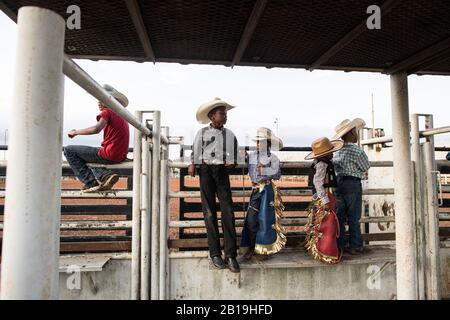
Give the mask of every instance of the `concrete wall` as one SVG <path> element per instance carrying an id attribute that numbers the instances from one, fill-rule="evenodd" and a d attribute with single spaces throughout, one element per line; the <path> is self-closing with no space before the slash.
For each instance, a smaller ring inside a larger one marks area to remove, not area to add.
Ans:
<path id="1" fill-rule="evenodd" d="M 60 272 L 59 291 L 59 295 L 61 300 L 110 300 L 117 300 L 130 299 L 131 293 L 131 260 L 127 259 L 109 260 L 105 265 L 102 271 L 74 273 Z M 78 287 L 77 279 L 78 275 L 80 280 Z"/>
<path id="2" fill-rule="evenodd" d="M 287 268 L 261 268 L 243 269 L 240 276 L 233 274 L 226 270 L 211 270 L 207 258 L 176 258 L 171 260 L 171 299 L 396 299 L 395 265 L 391 263 L 385 263 L 379 262 L 372 264 L 380 267 L 380 288 L 369 289 L 367 282 L 370 275 L 369 264 L 342 264 L 334 266 Z M 80 289 L 67 289 L 76 285 L 74 278 L 75 274 L 60 273 L 60 299 L 130 299 L 131 260 L 127 259 L 115 259 L 107 262 L 102 271 L 94 272 L 80 272 Z M 443 294 L 443 298 L 450 299 L 450 248 L 442 248 L 441 253 L 441 263 Z"/>
<path id="3" fill-rule="evenodd" d="M 227 270 L 209 270 L 209 264 L 206 258 L 200 259 L 173 259 L 171 266 L 171 299 L 178 299 L 294 299 L 390 299 L 395 298 L 396 287 L 395 282 L 395 268 L 392 263 L 387 265 L 380 277 L 380 289 L 368 290 L 367 281 L 370 275 L 367 271 L 368 264 L 341 265 L 320 267 L 243 269 L 240 276 L 232 274 Z M 376 264 L 381 268 L 383 264 Z"/>

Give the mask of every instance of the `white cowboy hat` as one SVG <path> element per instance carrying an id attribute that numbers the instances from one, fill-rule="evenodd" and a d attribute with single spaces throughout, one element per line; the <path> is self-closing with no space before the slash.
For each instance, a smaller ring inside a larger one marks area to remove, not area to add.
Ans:
<path id="1" fill-rule="evenodd" d="M 203 124 L 207 124 L 211 121 L 210 120 L 208 116 L 209 112 L 218 107 L 224 106 L 226 111 L 236 107 L 229 104 L 223 100 L 219 98 L 216 98 L 211 101 L 209 101 L 201 105 L 198 109 L 196 114 L 196 118 L 199 123 Z"/>
<path id="2" fill-rule="evenodd" d="M 355 119 L 351 121 L 348 119 L 343 120 L 335 129 L 336 134 L 334 135 L 332 139 L 337 139 L 342 138 L 345 134 L 349 132 L 354 128 L 360 129 L 361 128 L 365 126 L 365 123 L 363 119 L 359 118 L 355 118 Z"/>
<path id="3" fill-rule="evenodd" d="M 283 144 L 282 140 L 278 137 L 268 128 L 264 127 L 261 127 L 257 129 L 257 134 L 252 139 L 253 141 L 257 141 L 270 140 L 271 142 L 271 147 L 275 150 L 280 150 L 283 148 Z"/>
<path id="4" fill-rule="evenodd" d="M 120 92 L 110 85 L 104 83 L 103 88 L 110 94 L 120 103 L 126 108 L 129 102 L 128 99 L 124 94 Z"/>
<path id="5" fill-rule="evenodd" d="M 311 146 L 312 148 L 312 152 L 308 154 L 305 158 L 305 160 L 309 160 L 327 155 L 331 153 L 333 153 L 339 150 L 343 147 L 344 143 L 342 140 L 331 140 L 331 142 L 328 138 L 325 137 L 314 140 Z"/>

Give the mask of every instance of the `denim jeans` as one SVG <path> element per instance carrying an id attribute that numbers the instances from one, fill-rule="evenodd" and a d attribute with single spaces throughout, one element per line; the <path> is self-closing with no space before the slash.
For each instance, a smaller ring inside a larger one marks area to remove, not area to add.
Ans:
<path id="1" fill-rule="evenodd" d="M 250 250 L 255 250 L 255 245 L 257 233 L 259 229 L 259 219 L 258 215 L 260 209 L 261 195 L 258 189 L 253 190 L 251 195 L 247 212 L 245 220 L 245 224 L 247 225 L 248 229 L 249 246 Z"/>
<path id="2" fill-rule="evenodd" d="M 336 212 L 340 226 L 340 236 L 338 239 L 338 245 L 341 249 L 347 246 L 354 249 L 358 249 L 363 247 L 363 241 L 361 233 L 360 222 L 362 207 L 362 190 L 361 181 L 358 179 L 342 179 L 342 177 L 337 177 L 337 187 L 335 190 L 335 196 L 337 201 L 336 208 Z M 349 230 L 349 237 L 348 239 L 345 233 L 345 224 L 348 224 Z"/>
<path id="3" fill-rule="evenodd" d="M 80 145 L 70 145 L 65 147 L 64 148 L 64 153 L 67 160 L 74 173 L 78 179 L 86 185 L 92 184 L 96 179 L 100 181 L 104 176 L 112 173 L 113 172 L 104 168 L 91 168 L 87 166 L 87 163 L 112 164 L 117 163 L 106 159 L 102 158 L 97 154 L 100 148 Z"/>

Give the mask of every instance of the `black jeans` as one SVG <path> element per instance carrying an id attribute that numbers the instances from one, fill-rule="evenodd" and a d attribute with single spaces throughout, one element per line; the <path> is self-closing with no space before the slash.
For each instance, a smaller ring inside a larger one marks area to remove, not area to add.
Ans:
<path id="1" fill-rule="evenodd" d="M 80 145 L 69 145 L 64 148 L 64 153 L 67 160 L 74 173 L 80 181 L 87 185 L 93 183 L 96 179 L 99 180 L 103 177 L 112 173 L 113 172 L 104 168 L 91 168 L 87 166 L 87 163 L 112 164 L 117 163 L 106 159 L 101 158 L 98 154 L 100 148 Z"/>
<path id="2" fill-rule="evenodd" d="M 219 200 L 221 213 L 222 227 L 224 238 L 224 245 L 225 257 L 236 257 L 237 253 L 235 221 L 229 176 L 226 168 L 222 165 L 209 165 L 203 164 L 199 166 L 200 188 L 201 193 L 202 209 L 207 232 L 208 244 L 211 258 L 212 257 L 221 255 L 219 230 L 218 225 L 216 203 L 216 195 Z"/>

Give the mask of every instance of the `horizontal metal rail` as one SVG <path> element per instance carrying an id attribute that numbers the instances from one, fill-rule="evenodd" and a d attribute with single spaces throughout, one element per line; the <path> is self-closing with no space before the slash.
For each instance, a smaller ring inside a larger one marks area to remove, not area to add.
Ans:
<path id="1" fill-rule="evenodd" d="M 178 192 L 169 192 L 169 197 L 174 198 L 200 198 L 200 191 L 180 191 Z M 394 194 L 393 188 L 380 188 L 378 189 L 367 189 L 363 190 L 363 195 L 389 195 Z M 312 191 L 303 189 L 304 190 L 280 190 L 282 196 L 312 196 Z M 252 191 L 250 190 L 240 191 L 242 190 L 233 190 L 231 195 L 235 197 L 244 196 L 250 196 Z"/>
<path id="2" fill-rule="evenodd" d="M 185 220 L 183 221 L 172 221 L 169 223 L 169 227 L 174 228 L 202 228 L 206 226 L 203 220 Z M 395 216 L 385 216 L 383 217 L 363 217 L 360 219 L 360 223 L 378 223 L 395 222 Z M 298 218 L 282 218 L 282 226 L 300 226 L 304 225 L 307 221 L 307 217 L 302 217 Z M 236 227 L 241 227 L 245 224 L 243 219 L 236 219 L 235 224 L 236 222 Z M 219 226 L 221 226 L 221 221 L 219 221 Z"/>
<path id="3" fill-rule="evenodd" d="M 69 57 L 65 54 L 63 65 L 63 73 L 98 100 L 102 102 L 118 115 L 144 134 L 148 136 L 152 134 L 151 130 L 142 123 L 124 107 L 85 71 Z M 166 145 L 170 143 L 169 137 L 167 137 L 161 133 L 160 135 L 161 143 Z"/>
<path id="4" fill-rule="evenodd" d="M 87 221 L 83 220 L 81 221 L 69 221 L 71 222 L 62 221 L 60 225 L 61 230 L 114 230 L 131 229 L 132 225 L 132 221 Z M 0 223 L 0 230 L 3 230 L 3 223 Z"/>
<path id="5" fill-rule="evenodd" d="M 63 69 L 63 73 L 98 100 L 102 102 L 118 115 L 140 131 L 146 135 L 150 135 L 151 131 L 146 127 L 126 109 L 85 71 L 71 59 L 66 54 L 64 58 Z"/>
<path id="6" fill-rule="evenodd" d="M 450 126 L 446 126 L 446 127 L 427 129 L 419 132 L 419 136 L 422 137 L 426 137 L 435 135 L 440 134 L 450 133 Z M 359 143 L 362 145 L 366 145 L 377 144 L 392 142 L 393 138 L 391 136 L 388 136 L 384 137 L 374 138 L 363 140 Z"/>
<path id="7" fill-rule="evenodd" d="M 107 165 L 103 164 L 88 164 L 88 166 L 93 167 L 100 167 L 112 169 L 133 169 L 133 161 L 125 161 L 120 163 Z M 281 162 L 280 164 L 281 168 L 310 168 L 313 162 L 307 161 L 303 161 L 301 162 Z M 372 161 L 370 163 L 372 168 L 377 167 L 393 167 L 393 161 Z M 170 168 L 187 168 L 191 164 L 187 162 L 171 161 L 170 160 L 169 165 Z M 450 166 L 450 162 L 446 160 L 437 160 L 437 166 Z M 68 163 L 65 160 L 62 165 L 62 169 L 69 169 L 70 167 Z M 1 160 L 0 163 L 0 168 L 5 168 L 7 165 L 7 161 Z M 238 165 L 237 168 L 245 168 L 248 166 L 244 164 L 242 165 Z"/>
<path id="8" fill-rule="evenodd" d="M 313 162 L 311 161 L 283 161 L 285 162 L 280 162 L 280 167 L 283 168 L 294 168 L 298 169 L 303 168 L 311 168 Z M 394 162 L 390 161 L 372 161 L 371 163 L 370 161 L 371 167 L 392 167 Z M 172 161 L 169 163 L 169 167 L 174 168 L 186 168 L 191 164 L 188 162 Z M 246 168 L 248 164 L 240 164 L 236 166 L 238 167 L 236 168 Z"/>
<path id="9" fill-rule="evenodd" d="M 61 198 L 65 198 L 88 199 L 115 199 L 113 198 L 125 199 L 132 198 L 132 191 L 127 191 L 119 190 L 115 191 L 113 190 L 94 193 L 85 193 L 81 191 L 75 190 L 68 191 L 61 191 Z M 5 191 L 0 191 L 0 198 L 5 198 Z"/>
<path id="10" fill-rule="evenodd" d="M 98 167 L 112 169 L 133 169 L 133 161 L 126 161 L 116 164 L 108 164 L 110 165 L 102 164 L 97 164 L 91 163 L 87 165 L 90 167 Z M 70 166 L 65 160 L 62 164 L 62 169 L 70 169 Z M 1 162 L 0 160 L 0 168 L 6 168 L 7 166 L 7 161 L 2 160 Z"/>

